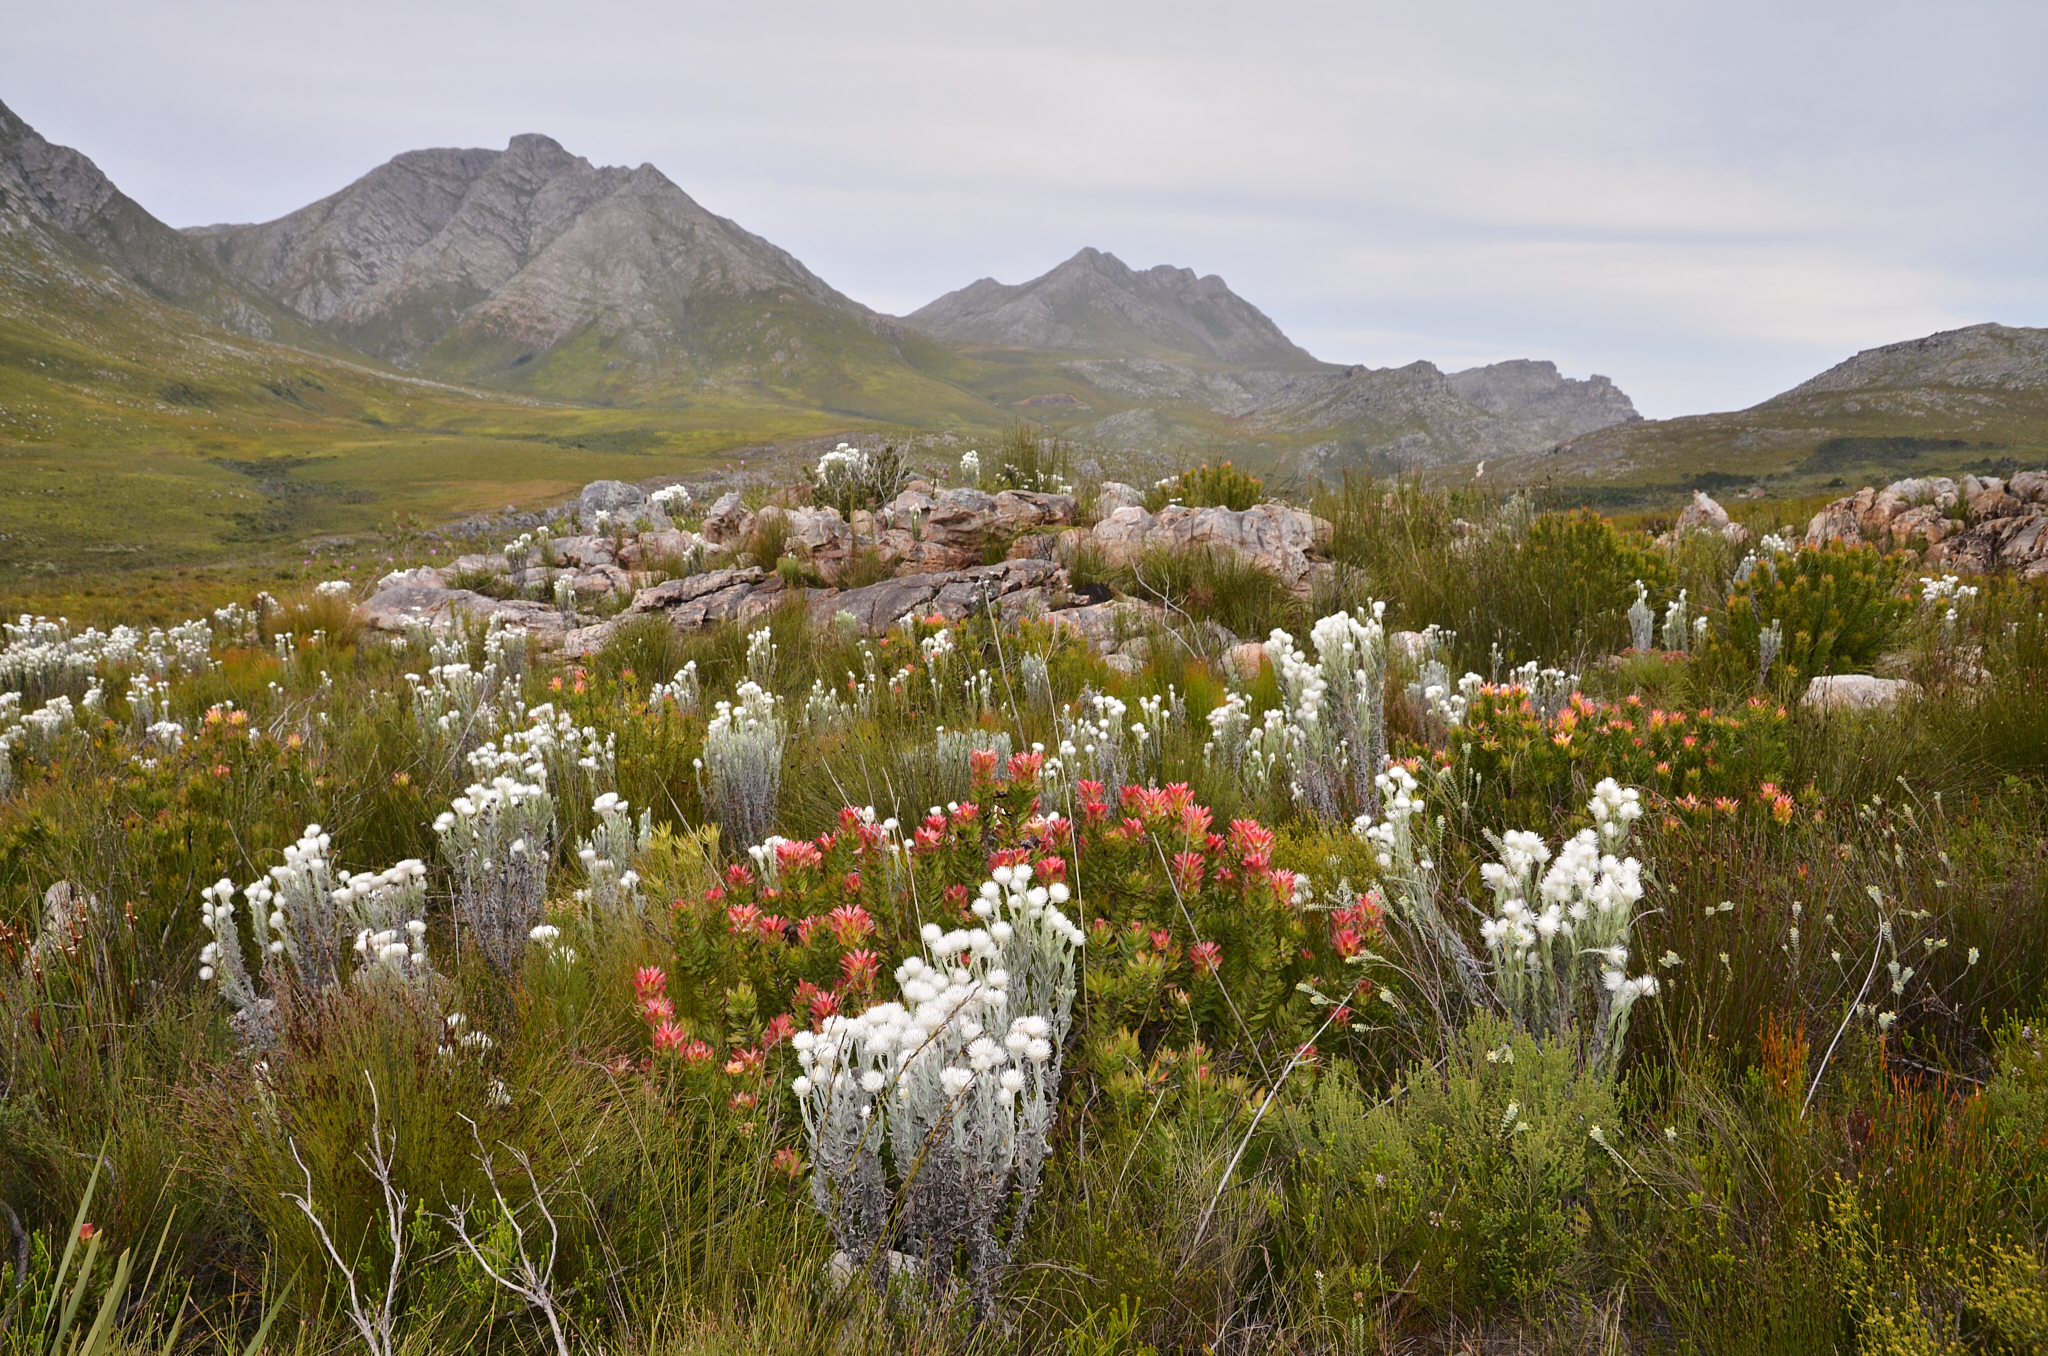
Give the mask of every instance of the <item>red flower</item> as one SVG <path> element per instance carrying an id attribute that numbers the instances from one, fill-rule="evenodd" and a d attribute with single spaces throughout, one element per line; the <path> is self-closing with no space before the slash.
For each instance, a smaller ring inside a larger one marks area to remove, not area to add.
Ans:
<path id="1" fill-rule="evenodd" d="M 795 1026 L 793 1018 L 787 1013 L 781 1013 L 772 1018 L 765 1027 L 760 1048 L 765 1051 L 787 1039 L 794 1034 Z"/>
<path id="2" fill-rule="evenodd" d="M 1357 932 L 1347 927 L 1340 927 L 1334 933 L 1332 942 L 1340 957 L 1348 960 L 1364 950 L 1364 944 Z"/>
<path id="3" fill-rule="evenodd" d="M 671 1020 L 674 1015 L 674 1004 L 665 997 L 651 997 L 641 1001 L 641 1009 L 643 1017 L 651 1026 Z"/>
<path id="4" fill-rule="evenodd" d="M 953 814 L 953 824 L 957 826 L 973 822 L 979 815 L 979 806 L 971 801 L 960 804 Z"/>
<path id="5" fill-rule="evenodd" d="M 763 1067 L 765 1060 L 763 1051 L 759 1049 L 743 1049 L 736 1052 L 723 1068 L 728 1075 L 737 1076 L 759 1071 Z"/>
<path id="6" fill-rule="evenodd" d="M 836 907 L 828 916 L 830 926 L 835 938 L 842 947 L 853 947 L 875 933 L 875 925 L 870 915 L 858 903 Z"/>
<path id="7" fill-rule="evenodd" d="M 735 863 L 726 870 L 726 879 L 728 883 L 736 887 L 755 884 L 755 878 L 749 867 L 741 863 Z"/>
<path id="8" fill-rule="evenodd" d="M 1043 772 L 1044 754 L 1035 752 L 1015 754 L 1010 758 L 1007 769 L 1009 779 L 1014 786 L 1026 787 L 1035 786 Z"/>
<path id="9" fill-rule="evenodd" d="M 772 1160 L 774 1167 L 793 1181 L 804 1175 L 808 1169 L 807 1165 L 801 1155 L 794 1148 L 784 1147 L 776 1151 Z"/>
<path id="10" fill-rule="evenodd" d="M 1175 882 L 1182 894 L 1190 894 L 1198 890 L 1203 881 L 1205 866 L 1204 858 L 1197 852 L 1181 852 L 1172 857 L 1172 869 Z"/>
<path id="11" fill-rule="evenodd" d="M 1269 854 L 1275 843 L 1275 836 L 1272 831 L 1263 827 L 1253 820 L 1239 819 L 1233 821 L 1230 827 L 1229 839 L 1233 852 L 1241 855 L 1255 853 Z"/>
<path id="12" fill-rule="evenodd" d="M 1220 967 L 1221 957 L 1221 949 L 1218 943 L 1211 941 L 1204 941 L 1196 944 L 1189 949 L 1189 956 L 1197 974 L 1214 975 Z"/>
<path id="13" fill-rule="evenodd" d="M 847 953 L 841 957 L 840 963 L 843 984 L 848 988 L 858 991 L 865 991 L 872 986 L 878 971 L 878 958 L 872 950 L 860 950 Z"/>
<path id="14" fill-rule="evenodd" d="M 1160 790 L 1134 786 L 1125 786 L 1120 793 L 1121 804 L 1127 813 L 1149 821 L 1167 814 L 1166 794 Z"/>
<path id="15" fill-rule="evenodd" d="M 948 905 L 952 906 L 956 912 L 965 913 L 968 905 L 969 893 L 965 885 L 956 883 L 945 888 L 941 895 Z"/>
<path id="16" fill-rule="evenodd" d="M 79 1227 L 78 1237 L 80 1242 L 89 1242 L 97 1236 L 99 1232 L 96 1225 L 90 1222 L 84 1222 Z"/>
<path id="17" fill-rule="evenodd" d="M 687 1047 L 690 1043 L 687 1032 L 672 1021 L 664 1021 L 652 1031 L 652 1042 L 654 1050 L 659 1053 L 680 1053 L 687 1054 Z"/>
<path id="18" fill-rule="evenodd" d="M 751 902 L 729 906 L 726 911 L 729 932 L 741 933 L 754 928 L 761 916 L 759 908 Z"/>
<path id="19" fill-rule="evenodd" d="M 784 943 L 787 939 L 788 921 L 777 914 L 762 915 L 754 920 L 754 928 L 757 936 L 765 943 Z"/>
<path id="20" fill-rule="evenodd" d="M 936 852 L 942 844 L 942 838 L 940 832 L 929 827 L 921 827 L 915 831 L 912 851 L 922 853 Z"/>
<path id="21" fill-rule="evenodd" d="M 1040 859 L 1035 865 L 1033 872 L 1034 880 L 1047 884 L 1065 881 L 1067 873 L 1067 865 L 1063 857 L 1057 856 L 1048 856 Z"/>
<path id="22" fill-rule="evenodd" d="M 704 899 L 708 902 L 714 903 L 724 900 L 725 892 L 722 887 L 714 885 L 704 890 Z"/>
<path id="23" fill-rule="evenodd" d="M 1332 1024 L 1339 1027 L 1344 1027 L 1348 1026 L 1353 1015 L 1348 1005 L 1340 1004 L 1333 1013 L 1331 1019 Z"/>
<path id="24" fill-rule="evenodd" d="M 1082 801 L 1105 801 L 1105 790 L 1103 782 L 1083 779 L 1075 784 Z"/>
<path id="25" fill-rule="evenodd" d="M 710 1045 L 701 1040 L 692 1040 L 681 1046 L 678 1052 L 685 1063 L 694 1066 L 711 1062 L 715 1057 L 715 1053 Z"/>
<path id="26" fill-rule="evenodd" d="M 849 871 L 843 876 L 841 884 L 845 892 L 850 895 L 858 894 L 861 887 L 861 878 L 858 871 Z"/>
<path id="27" fill-rule="evenodd" d="M 807 841 L 787 841 L 777 845 L 776 851 L 779 871 L 786 872 L 820 868 L 822 864 L 822 855 L 817 845 Z"/>
<path id="28" fill-rule="evenodd" d="M 1191 840 L 1199 840 L 1204 838 L 1213 820 L 1212 812 L 1206 807 L 1197 805 L 1190 805 L 1179 811 L 1182 833 Z"/>
<path id="29" fill-rule="evenodd" d="M 992 873 L 996 868 L 1004 866 L 1013 867 L 1027 863 L 1030 858 L 1030 850 L 1023 848 L 1007 848 L 994 851 L 986 858 L 986 869 Z"/>
<path id="30" fill-rule="evenodd" d="M 814 1021 L 822 1022 L 824 1018 L 837 1014 L 839 1010 L 839 1001 L 836 993 L 828 990 L 821 990 L 814 993 L 807 1005 Z"/>
<path id="31" fill-rule="evenodd" d="M 1172 946 L 1172 937 L 1169 931 L 1162 929 L 1154 929 L 1149 934 L 1149 939 L 1154 950 L 1163 953 L 1169 951 Z"/>
<path id="32" fill-rule="evenodd" d="M 969 753 L 970 773 L 970 785 L 977 789 L 988 787 L 994 782 L 996 766 L 999 755 L 994 749 L 973 749 Z"/>
<path id="33" fill-rule="evenodd" d="M 643 1001 L 662 995 L 665 991 L 666 977 L 663 970 L 654 966 L 644 966 L 637 969 L 633 980 L 636 997 Z"/>

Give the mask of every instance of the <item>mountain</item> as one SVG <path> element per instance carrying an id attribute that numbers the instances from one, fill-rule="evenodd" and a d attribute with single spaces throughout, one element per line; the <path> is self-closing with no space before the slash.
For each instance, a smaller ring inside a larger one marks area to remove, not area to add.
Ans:
<path id="1" fill-rule="evenodd" d="M 1553 441 L 1562 442 L 1600 428 L 1640 421 L 1641 417 L 1628 397 L 1608 377 L 1596 374 L 1584 380 L 1562 377 L 1553 362 L 1518 359 L 1451 373 L 1447 381 L 1452 392 L 1490 414 L 1516 422 Z"/>
<path id="2" fill-rule="evenodd" d="M 1291 342 L 1265 314 L 1232 292 L 1220 277 L 1165 265 L 1137 272 L 1112 255 L 1086 247 L 1044 275 L 1015 287 L 986 278 L 943 296 L 905 317 L 911 324 L 939 337 L 977 344 L 1099 353 L 1174 356 L 1231 365 L 1294 369 L 1318 366 L 1314 357 Z"/>
<path id="3" fill-rule="evenodd" d="M 1706 486 L 1772 482 L 1775 493 L 1802 493 L 1887 473 L 1914 474 L 2038 465 L 2048 448 L 2048 330 L 1986 323 L 1866 350 L 1770 399 L 1740 411 L 1632 423 L 1582 434 L 1518 470 L 1525 474 L 1657 489 L 1698 482 Z"/>
<path id="4" fill-rule="evenodd" d="M 329 197 L 267 224 L 194 227 L 185 234 L 222 266 L 337 339 L 384 361 L 432 374 L 580 399 L 645 401 L 682 398 L 704 384 L 856 412 L 907 417 L 920 405 L 950 413 L 971 402 L 956 391 L 940 391 L 905 362 L 901 329 L 836 291 L 784 250 L 705 209 L 654 167 L 597 167 L 544 135 L 521 135 L 504 150 L 438 149 L 403 153 Z"/>
<path id="5" fill-rule="evenodd" d="M 312 336 L 286 312 L 221 269 L 201 250 L 122 193 L 89 158 L 75 150 L 50 143 L 5 105 L 0 103 L 0 214 L 8 218 L 7 234 L 37 236 L 45 247 L 61 241 L 60 252 L 84 254 L 155 298 L 247 335 L 303 340 Z"/>

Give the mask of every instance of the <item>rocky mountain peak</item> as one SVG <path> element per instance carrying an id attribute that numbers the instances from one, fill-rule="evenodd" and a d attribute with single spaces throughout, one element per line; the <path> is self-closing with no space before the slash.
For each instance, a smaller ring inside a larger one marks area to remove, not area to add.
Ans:
<path id="1" fill-rule="evenodd" d="M 1288 340 L 1270 318 L 1232 292 L 1218 275 L 1197 276 L 1193 270 L 1166 264 L 1135 271 L 1114 255 L 1091 247 L 1083 249 L 1040 277 L 1013 287 L 988 277 L 941 297 L 907 317 L 913 324 L 940 337 L 978 343 L 1063 350 L 1169 356 L 1238 365 L 1299 369 L 1317 367 L 1315 359 Z"/>
<path id="2" fill-rule="evenodd" d="M 1596 429 L 1641 420 L 1630 398 L 1607 377 L 1595 374 L 1584 380 L 1562 377 L 1553 362 L 1519 359 L 1459 371 L 1448 376 L 1449 389 L 1490 414 L 1516 421 L 1558 444 Z"/>

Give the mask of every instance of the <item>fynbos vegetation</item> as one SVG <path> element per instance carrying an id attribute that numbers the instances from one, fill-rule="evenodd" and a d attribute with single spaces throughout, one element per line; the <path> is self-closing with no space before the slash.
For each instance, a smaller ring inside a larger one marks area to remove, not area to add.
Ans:
<path id="1" fill-rule="evenodd" d="M 786 540 L 716 579 L 603 566 L 652 600 L 745 599 L 721 614 L 653 607 L 574 634 L 448 615 L 380 632 L 342 586 L 247 600 L 179 628 L 94 630 L 23 616 L 0 657 L 0 1349 L 25 1352 L 178 1349 L 927 1352 L 2031 1352 L 2048 1343 L 2048 625 L 2043 585 L 1797 534 L 1633 533 L 1595 515 L 1353 480 L 1291 519 L 1228 464 L 1179 477 L 1159 522 L 1303 524 L 1285 580 L 1241 554 L 1153 557 L 1140 491 L 1104 487 L 1133 551 L 1090 578 L 1091 528 L 1074 525 L 1064 451 L 1021 436 L 962 470 L 1019 522 L 984 566 L 825 588 L 779 576 Z M 808 491 L 914 561 L 982 548 L 880 517 L 908 489 L 896 458 L 845 448 L 823 458 Z M 547 623 L 558 543 L 542 535 L 508 549 L 502 602 Z M 829 544 L 831 519 L 799 498 L 761 521 Z M 939 530 L 964 532 L 966 499 L 929 498 Z"/>

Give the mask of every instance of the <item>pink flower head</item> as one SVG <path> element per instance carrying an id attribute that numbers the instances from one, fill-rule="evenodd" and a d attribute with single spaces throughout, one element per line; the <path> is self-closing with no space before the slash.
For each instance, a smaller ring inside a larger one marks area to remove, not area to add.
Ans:
<path id="1" fill-rule="evenodd" d="M 970 785 L 978 790 L 993 785 L 999 755 L 995 749 L 973 749 L 969 753 L 970 773 Z"/>
<path id="2" fill-rule="evenodd" d="M 653 966 L 643 966 L 636 971 L 633 980 L 636 997 L 643 1001 L 660 996 L 665 992 L 666 978 L 665 973 L 661 968 Z"/>
<path id="3" fill-rule="evenodd" d="M 1181 852 L 1172 857 L 1172 868 L 1175 882 L 1182 894 L 1190 894 L 1199 889 L 1203 881 L 1205 865 L 1203 856 L 1198 852 Z"/>
<path id="4" fill-rule="evenodd" d="M 1275 843 L 1275 837 L 1272 831 L 1263 827 L 1254 820 L 1240 819 L 1233 821 L 1230 828 L 1229 840 L 1233 851 L 1241 855 L 1254 853 L 1269 854 Z"/>
<path id="5" fill-rule="evenodd" d="M 875 928 L 873 920 L 864 908 L 858 904 L 837 906 L 828 916 L 829 924 L 836 941 L 843 947 L 854 947 L 874 934 Z"/>
<path id="6" fill-rule="evenodd" d="M 754 922 L 754 931 L 761 941 L 768 943 L 784 943 L 789 925 L 787 920 L 778 915 L 768 914 L 759 916 Z"/>
<path id="7" fill-rule="evenodd" d="M 1194 805 L 1193 796 L 1188 783 L 1183 782 L 1170 784 L 1159 793 L 1164 811 L 1169 814 L 1179 815 Z"/>
<path id="8" fill-rule="evenodd" d="M 1198 805 L 1190 805 L 1182 808 L 1179 812 L 1182 833 L 1190 839 L 1201 839 L 1205 837 L 1213 819 L 1212 813 L 1209 808 Z"/>
<path id="9" fill-rule="evenodd" d="M 1221 949 L 1219 944 L 1213 941 L 1205 941 L 1194 944 L 1189 950 L 1189 956 L 1197 975 L 1214 975 L 1219 968 L 1221 960 Z"/>
<path id="10" fill-rule="evenodd" d="M 1035 864 L 1033 874 L 1035 880 L 1048 884 L 1065 881 L 1067 874 L 1067 863 L 1062 856 L 1047 856 L 1042 858 Z"/>
<path id="11" fill-rule="evenodd" d="M 859 950 L 843 954 L 840 963 L 843 984 L 848 988 L 859 991 L 865 991 L 873 985 L 878 971 L 878 958 L 872 950 Z"/>
<path id="12" fill-rule="evenodd" d="M 795 1032 L 794 1020 L 789 1013 L 781 1013 L 772 1018 L 765 1027 L 760 1048 L 765 1051 L 787 1039 Z"/>
<path id="13" fill-rule="evenodd" d="M 755 928 L 761 916 L 759 908 L 751 903 L 729 905 L 726 911 L 729 932 L 742 933 Z"/>
<path id="14" fill-rule="evenodd" d="M 653 1029 L 652 1036 L 652 1046 L 657 1053 L 684 1053 L 689 1040 L 687 1032 L 672 1021 L 664 1021 Z"/>
<path id="15" fill-rule="evenodd" d="M 779 870 L 785 874 L 803 870 L 816 870 L 822 866 L 822 855 L 817 845 L 807 840 L 797 841 L 786 841 L 777 845 L 776 851 Z"/>
<path id="16" fill-rule="evenodd" d="M 650 1025 L 657 1025 L 671 1020 L 674 1015 L 674 1005 L 667 997 L 649 997 L 641 1001 L 641 1009 L 643 1017 Z"/>
<path id="17" fill-rule="evenodd" d="M 1172 948 L 1172 937 L 1170 931 L 1163 929 L 1155 929 L 1149 932 L 1149 940 L 1154 950 L 1164 954 Z"/>
<path id="18" fill-rule="evenodd" d="M 1008 777 L 1013 786 L 1030 787 L 1036 785 L 1042 774 L 1044 755 L 1040 752 L 1013 754 L 1008 763 Z"/>

